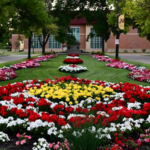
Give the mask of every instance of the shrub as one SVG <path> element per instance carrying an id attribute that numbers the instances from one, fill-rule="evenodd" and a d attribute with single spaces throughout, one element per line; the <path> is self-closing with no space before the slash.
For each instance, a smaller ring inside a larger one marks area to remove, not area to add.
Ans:
<path id="1" fill-rule="evenodd" d="M 128 53 L 128 50 L 124 50 L 124 53 Z"/>
<path id="2" fill-rule="evenodd" d="M 146 49 L 142 49 L 142 52 L 146 52 Z"/>

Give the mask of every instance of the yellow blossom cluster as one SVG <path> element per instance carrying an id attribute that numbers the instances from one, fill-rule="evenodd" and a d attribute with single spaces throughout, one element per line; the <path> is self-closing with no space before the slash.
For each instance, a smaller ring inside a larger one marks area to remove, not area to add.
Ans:
<path id="1" fill-rule="evenodd" d="M 56 101 L 61 100 L 63 100 L 67 102 L 71 105 L 74 104 L 78 104 L 80 100 L 83 100 L 89 98 L 94 98 L 99 101 L 104 98 L 107 97 L 109 97 L 110 94 L 115 94 L 115 92 L 110 88 L 92 84 L 86 85 L 85 84 L 73 83 L 70 82 L 70 83 L 59 82 L 55 84 L 50 84 L 52 83 L 42 85 L 41 88 L 34 87 L 29 89 L 29 94 L 45 98 Z"/>

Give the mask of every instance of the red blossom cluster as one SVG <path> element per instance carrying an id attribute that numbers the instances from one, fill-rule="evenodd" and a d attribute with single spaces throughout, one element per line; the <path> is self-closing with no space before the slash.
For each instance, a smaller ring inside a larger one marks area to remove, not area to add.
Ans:
<path id="1" fill-rule="evenodd" d="M 78 67 L 76 65 L 72 64 L 73 65 L 68 65 L 71 67 Z"/>
<path id="2" fill-rule="evenodd" d="M 75 56 L 79 56 L 79 54 L 68 54 L 68 56 L 75 57 Z"/>
<path id="3" fill-rule="evenodd" d="M 83 60 L 81 59 L 64 59 L 64 61 L 63 62 L 67 64 L 79 64 L 83 63 Z"/>

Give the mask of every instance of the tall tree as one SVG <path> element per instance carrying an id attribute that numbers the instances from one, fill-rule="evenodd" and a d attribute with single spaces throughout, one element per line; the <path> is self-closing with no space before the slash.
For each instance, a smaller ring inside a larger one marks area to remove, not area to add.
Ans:
<path id="1" fill-rule="evenodd" d="M 0 40 L 1 46 L 6 46 L 6 43 L 9 43 L 9 40 L 11 36 L 12 31 L 11 28 L 11 21 L 15 13 L 15 11 L 13 7 L 11 6 L 9 1 L 5 0 L 1 0 L 0 3 L 0 15 L 1 13 L 0 18 Z M 11 15 L 11 19 L 10 17 Z"/>
<path id="2" fill-rule="evenodd" d="M 21 0 L 14 1 L 12 0 L 12 3 L 14 7 L 16 10 L 16 15 L 14 19 L 11 21 L 13 21 L 12 26 L 14 28 L 16 32 L 25 35 L 28 39 L 28 58 L 30 58 L 31 50 L 31 41 L 32 33 L 41 34 L 41 29 L 43 26 L 47 26 L 50 22 L 50 20 L 47 15 L 45 6 L 44 1 L 45 0 L 27 0 L 19 1 Z"/>
<path id="3" fill-rule="evenodd" d="M 72 34 L 68 34 L 71 33 L 70 26 L 70 24 L 71 20 L 75 18 L 76 14 L 76 12 L 72 11 L 69 4 L 67 3 L 70 1 L 60 0 L 55 0 L 57 1 L 51 0 L 45 0 L 45 4 L 46 8 L 49 18 L 52 18 L 52 28 L 48 29 L 49 28 L 43 28 L 42 30 L 43 36 L 43 40 L 44 41 L 40 42 L 41 46 L 45 44 L 45 46 L 47 42 L 50 35 L 54 35 L 55 40 L 61 43 L 73 44 L 75 40 L 75 38 Z M 40 41 L 40 38 L 39 39 Z"/>
<path id="4" fill-rule="evenodd" d="M 29 39 L 28 58 L 30 58 L 31 48 L 31 37 L 33 32 L 39 34 L 41 34 L 41 28 L 44 26 L 48 26 L 46 25 L 50 23 L 50 19 L 49 19 L 47 14 L 46 11 L 44 0 L 14 0 L 2 0 L 0 3 L 3 11 L 2 15 L 7 17 L 6 18 L 0 17 L 0 21 L 2 22 L 7 21 L 5 22 L 10 22 L 10 28 L 13 28 L 14 32 L 16 33 L 25 35 L 26 38 L 30 38 Z M 11 9 L 8 9 L 9 8 Z"/>
<path id="5" fill-rule="evenodd" d="M 109 26 L 107 22 L 107 15 L 109 12 L 108 6 L 107 4 L 107 0 L 80 0 L 76 1 L 72 0 L 69 0 L 68 3 L 71 9 L 77 9 L 78 11 L 79 18 L 82 17 L 84 17 L 86 20 L 87 24 L 92 25 L 93 25 L 93 28 L 96 33 L 96 35 L 95 35 L 92 33 L 89 34 L 87 38 L 87 40 L 91 37 L 95 36 L 99 36 L 102 37 L 102 51 L 103 53 L 105 48 L 104 46 L 105 41 L 109 40 L 110 32 Z"/>

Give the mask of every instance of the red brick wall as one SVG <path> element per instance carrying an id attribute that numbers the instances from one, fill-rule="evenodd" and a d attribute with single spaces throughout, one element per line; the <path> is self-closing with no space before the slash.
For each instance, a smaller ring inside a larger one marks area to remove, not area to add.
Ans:
<path id="1" fill-rule="evenodd" d="M 12 48 L 14 50 L 18 50 L 20 49 L 15 46 L 15 42 L 18 41 L 18 37 L 19 39 L 18 34 L 12 34 L 12 40 L 11 38 Z M 22 34 L 21 39 L 24 40 L 24 36 Z"/>
<path id="2" fill-rule="evenodd" d="M 137 29 L 132 29 L 132 27 L 130 27 L 130 32 L 129 32 L 126 34 L 121 34 L 120 37 L 119 49 L 122 53 L 124 50 L 128 50 L 128 52 L 133 52 L 133 50 L 136 50 L 137 52 L 143 50 L 141 49 L 146 49 L 148 53 L 150 50 L 150 41 L 149 41 L 145 38 L 138 37 L 140 36 L 139 35 Z M 107 43 L 107 51 L 113 52 L 114 50 L 115 52 L 116 47 L 115 43 L 115 39 L 116 37 L 112 35 L 111 36 Z"/>
<path id="3" fill-rule="evenodd" d="M 139 37 L 139 35 L 137 31 L 137 29 L 132 29 L 132 27 L 130 27 L 130 32 L 129 32 L 126 34 L 121 34 L 120 36 L 120 40 L 119 51 L 122 52 L 125 50 L 128 50 L 129 52 L 133 52 L 133 50 L 140 51 L 143 49 L 146 49 L 146 52 L 150 52 L 150 41 L 149 41 L 145 38 L 143 38 Z M 80 27 L 80 40 L 81 46 L 80 44 L 80 49 L 85 50 L 86 46 L 86 26 L 84 25 L 70 25 L 73 27 Z M 111 36 L 106 45 L 106 50 L 110 52 L 114 52 L 116 48 L 115 41 L 116 36 L 111 35 Z M 13 34 L 12 37 L 12 39 L 10 39 L 12 42 L 12 49 L 14 50 L 16 49 L 15 42 L 18 38 L 18 36 L 17 34 Z M 28 40 L 23 38 L 25 37 L 23 36 L 21 36 L 24 41 L 24 49 L 27 50 L 28 46 Z M 51 50 L 48 47 L 49 42 L 48 44 L 47 42 L 46 46 L 46 50 Z M 58 49 L 58 51 L 61 51 L 63 49 Z M 39 51 L 41 51 L 41 49 L 36 49 Z"/>

